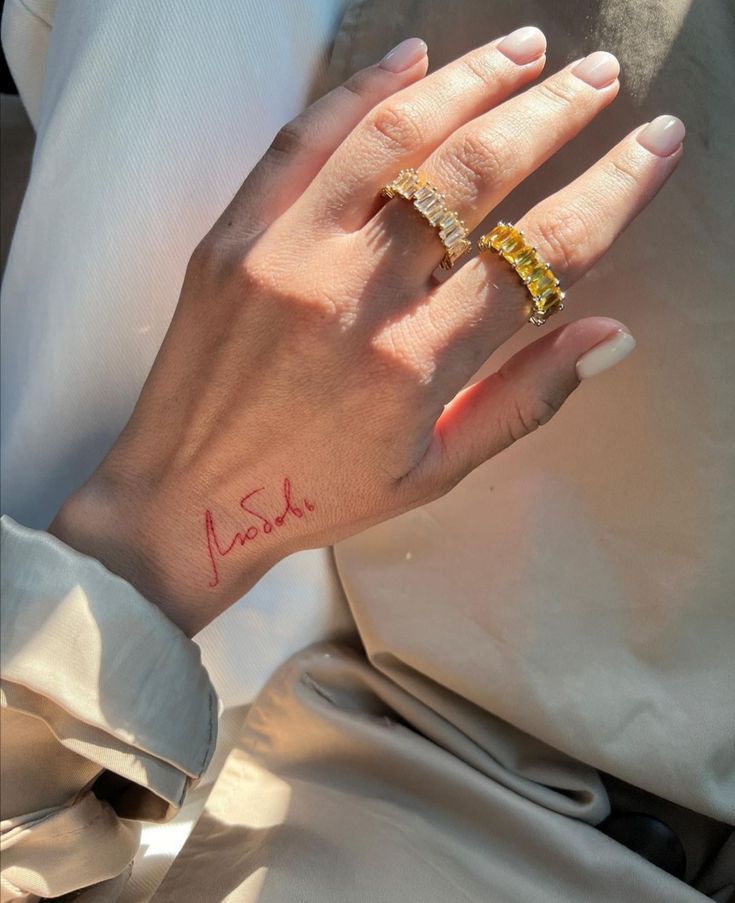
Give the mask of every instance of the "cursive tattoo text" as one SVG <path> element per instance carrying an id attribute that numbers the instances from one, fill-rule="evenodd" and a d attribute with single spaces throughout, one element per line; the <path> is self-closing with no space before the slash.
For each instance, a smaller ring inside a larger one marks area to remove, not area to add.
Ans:
<path id="1" fill-rule="evenodd" d="M 211 589 L 219 585 L 219 575 L 218 560 L 230 554 L 233 550 L 281 528 L 291 519 L 304 517 L 307 512 L 314 512 L 315 506 L 304 497 L 301 508 L 293 502 L 291 480 L 287 476 L 283 481 L 279 513 L 274 517 L 269 517 L 254 508 L 257 503 L 253 498 L 266 489 L 259 487 L 242 496 L 239 503 L 242 510 L 257 522 L 248 524 L 242 531 L 237 531 L 229 541 L 225 542 L 219 537 L 215 524 L 214 517 L 210 509 L 205 510 L 205 528 L 207 552 L 211 568 L 211 577 L 208 584 Z"/>

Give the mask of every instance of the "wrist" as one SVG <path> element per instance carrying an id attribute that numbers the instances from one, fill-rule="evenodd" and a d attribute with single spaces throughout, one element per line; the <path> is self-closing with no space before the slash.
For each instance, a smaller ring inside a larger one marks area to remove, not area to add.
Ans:
<path id="1" fill-rule="evenodd" d="M 108 570 L 126 580 L 190 637 L 198 632 L 251 587 L 278 559 L 265 561 L 263 556 L 250 554 L 238 567 L 236 579 L 220 579 L 216 586 L 211 586 L 211 567 L 206 550 L 205 519 L 193 503 L 190 493 L 173 494 L 174 502 L 159 488 L 141 481 L 128 481 L 109 473 L 103 465 L 84 486 L 65 501 L 49 528 L 49 532 L 75 550 L 99 560 Z"/>

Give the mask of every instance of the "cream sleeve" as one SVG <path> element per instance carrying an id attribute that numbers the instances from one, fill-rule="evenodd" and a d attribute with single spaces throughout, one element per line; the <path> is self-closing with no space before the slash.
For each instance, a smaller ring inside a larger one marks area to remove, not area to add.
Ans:
<path id="1" fill-rule="evenodd" d="M 53 897 L 124 874 L 138 847 L 139 820 L 158 821 L 173 816 L 208 764 L 216 741 L 217 699 L 200 657 L 198 647 L 125 581 L 107 571 L 98 561 L 77 553 L 46 533 L 25 529 L 6 517 L 2 518 L 2 686 L 0 700 L 2 722 L 0 832 L 2 903 Z"/>

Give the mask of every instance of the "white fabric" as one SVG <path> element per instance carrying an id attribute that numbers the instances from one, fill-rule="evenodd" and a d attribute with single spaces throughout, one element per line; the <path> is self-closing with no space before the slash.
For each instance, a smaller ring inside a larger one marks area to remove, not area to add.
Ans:
<path id="1" fill-rule="evenodd" d="M 46 528 L 61 503 L 93 471 L 128 418 L 173 313 L 188 257 L 283 124 L 308 104 L 312 84 L 322 76 L 332 40 L 347 0 L 254 0 L 191 2 L 176 0 L 9 0 L 3 16 L 3 37 L 14 76 L 38 132 L 31 179 L 18 222 L 2 289 L 2 454 L 3 511 L 30 527 Z M 225 708 L 248 703 L 275 668 L 292 653 L 318 639 L 347 631 L 350 621 L 328 549 L 294 555 L 275 568 L 242 600 L 197 637 L 205 664 Z M 206 794 L 201 792 L 170 826 L 146 828 L 140 856 L 149 868 L 137 869 L 124 899 L 128 903 L 154 885 L 188 833 Z"/>
<path id="2" fill-rule="evenodd" d="M 206 671 L 202 668 L 199 649 L 179 629 L 123 579 L 107 571 L 99 561 L 77 553 L 51 535 L 22 527 L 4 515 L 0 520 L 2 531 L 2 628 L 1 641 L 3 701 L 19 711 L 34 712 L 51 727 L 60 744 L 103 767 L 112 768 L 128 780 L 150 789 L 169 806 L 180 808 L 194 779 L 198 780 L 211 761 L 216 733 L 217 701 Z M 158 806 L 156 812 L 166 812 L 167 806 Z"/>

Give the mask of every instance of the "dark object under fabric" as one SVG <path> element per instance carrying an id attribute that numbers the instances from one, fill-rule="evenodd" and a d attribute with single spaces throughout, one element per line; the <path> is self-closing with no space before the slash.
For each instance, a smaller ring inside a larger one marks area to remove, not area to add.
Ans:
<path id="1" fill-rule="evenodd" d="M 599 827 L 603 833 L 640 855 L 648 861 L 682 881 L 686 872 L 686 858 L 683 846 L 677 835 L 668 825 L 656 818 L 640 813 L 628 813 L 624 814 L 614 814 L 607 818 Z"/>

